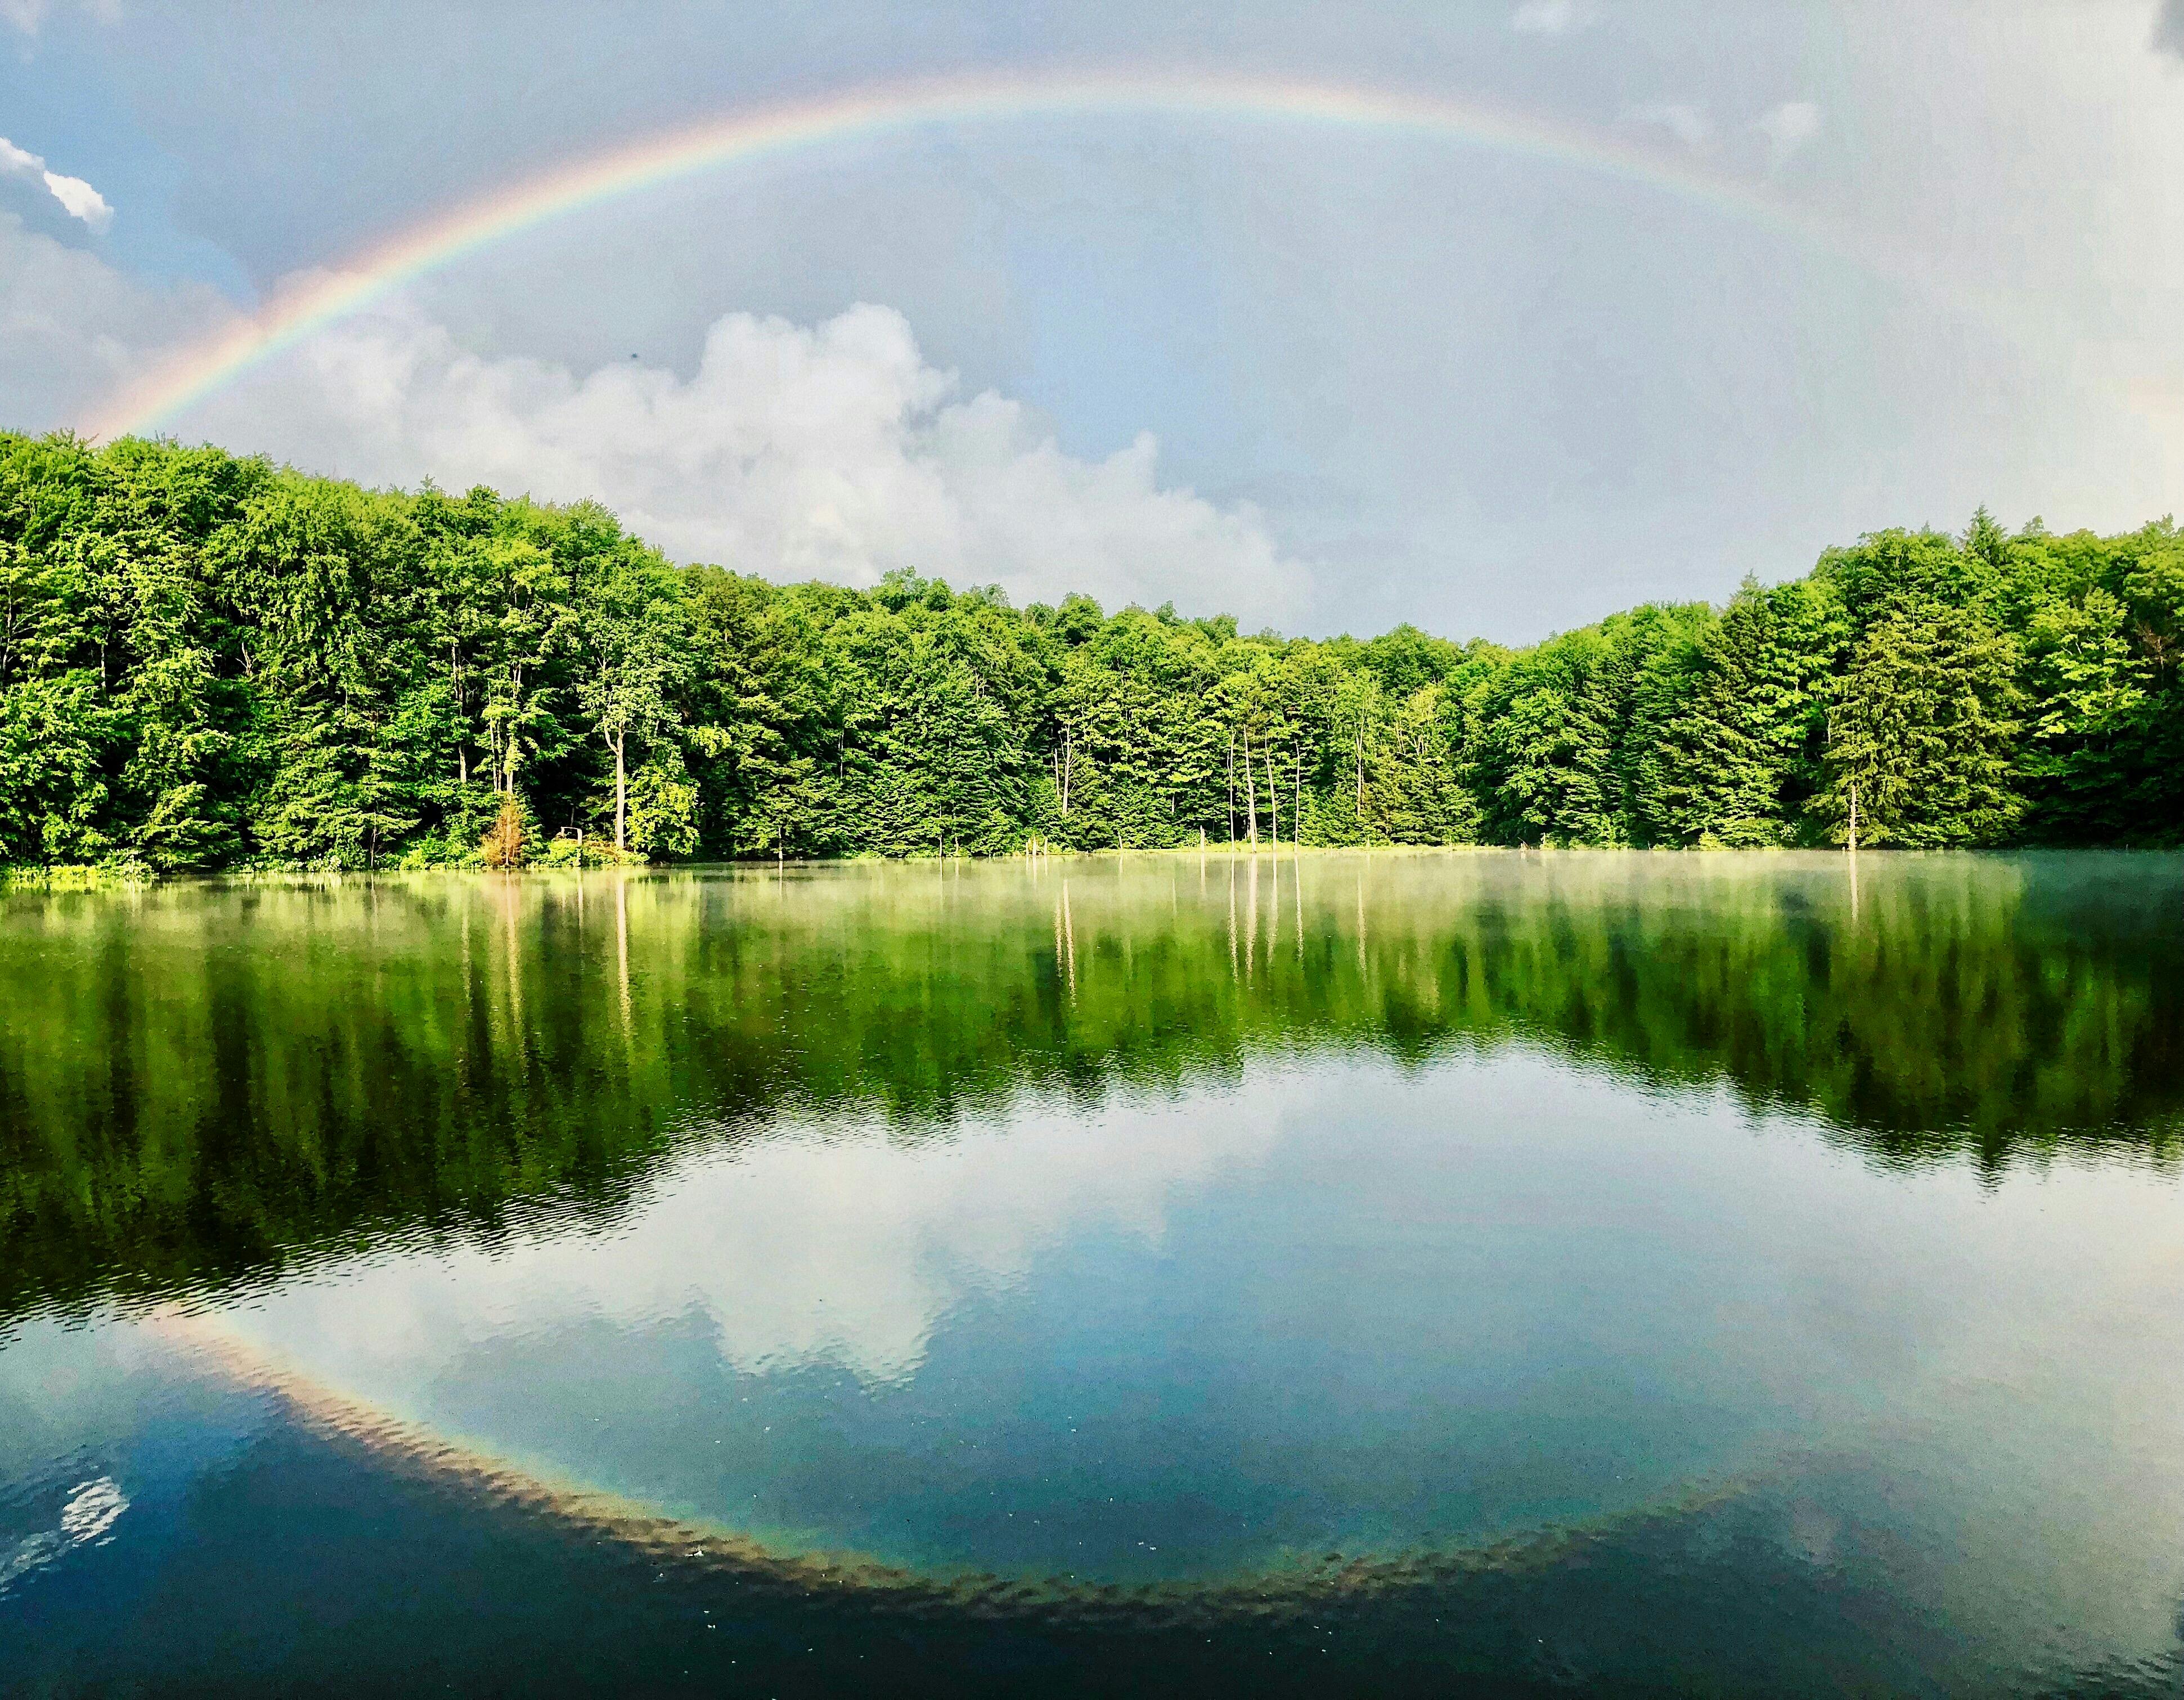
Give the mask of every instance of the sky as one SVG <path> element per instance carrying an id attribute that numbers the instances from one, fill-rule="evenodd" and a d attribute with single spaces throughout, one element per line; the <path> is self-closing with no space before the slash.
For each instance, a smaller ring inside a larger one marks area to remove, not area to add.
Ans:
<path id="1" fill-rule="evenodd" d="M 1583 143 L 1573 155 L 1406 129 L 1173 104 L 988 113 L 833 138 L 610 195 L 431 267 L 180 404 L 125 424 L 367 482 L 598 499 L 677 559 L 864 585 L 897 566 L 1048 601 L 1070 590 L 1318 635 L 1412 622 L 1448 635 L 1524 642 L 1645 600 L 1724 600 L 1743 577 L 1795 577 L 1827 546 L 1892 524 L 1960 529 L 1981 503 L 2006 523 L 2127 529 L 2184 506 L 2184 0 L 1631 0 L 1023 3 L 380 3 L 0 0 L 0 429 L 98 429 L 184 352 L 358 266 L 376 244 L 527 180 L 695 123 L 932 80 L 1306 83 L 1368 99 L 1444 101 Z"/>

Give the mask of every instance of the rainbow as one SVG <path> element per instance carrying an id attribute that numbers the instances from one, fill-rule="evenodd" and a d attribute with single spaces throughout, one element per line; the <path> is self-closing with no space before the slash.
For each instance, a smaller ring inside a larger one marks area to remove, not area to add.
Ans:
<path id="1" fill-rule="evenodd" d="M 1446 98 L 1320 82 L 1216 75 L 1169 77 L 1105 73 L 1007 73 L 882 86 L 739 111 L 594 153 L 441 211 L 281 288 L 265 304 L 181 348 L 99 408 L 82 428 L 99 438 L 157 430 L 258 366 L 401 287 L 509 238 L 594 206 L 702 173 L 819 147 L 867 142 L 922 128 L 1080 116 L 1143 116 L 1302 124 L 1364 132 L 1431 137 L 1622 180 L 1759 226 L 1929 294 L 1933 285 L 1839 227 L 1758 187 L 1668 159 L 1608 135 Z"/>

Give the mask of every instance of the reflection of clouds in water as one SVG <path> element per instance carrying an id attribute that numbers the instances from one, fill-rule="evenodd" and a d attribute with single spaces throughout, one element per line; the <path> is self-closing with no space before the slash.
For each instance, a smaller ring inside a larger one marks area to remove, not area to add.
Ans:
<path id="1" fill-rule="evenodd" d="M 964 1299 L 1021 1284 L 1046 1242 L 1098 1230 L 1161 1240 L 1170 1196 L 1261 1157 L 1295 1113 L 1295 1082 L 1277 1072 L 1221 1096 L 1118 1105 L 1112 1112 L 1015 1106 L 1004 1120 L 970 1123 L 949 1139 L 903 1145 L 878 1133 L 765 1136 L 728 1157 L 697 1155 L 669 1169 L 630 1219 L 610 1235 L 548 1237 L 491 1251 L 469 1247 L 376 1264 L 337 1265 L 234 1319 L 335 1374 L 376 1361 L 455 1358 L 471 1340 L 543 1332 L 583 1317 L 638 1325 L 702 1309 L 716 1329 L 724 1357 L 744 1370 L 832 1363 L 870 1382 L 900 1380 L 917 1369 L 936 1324 Z"/>
<path id="2" fill-rule="evenodd" d="M 21 1539 L 0 1556 L 0 1595 L 5 1595 L 21 1578 L 52 1564 L 72 1550 L 103 1541 L 130 1503 L 128 1497 L 110 1477 L 103 1476 L 76 1485 L 63 1508 L 57 1526 Z"/>

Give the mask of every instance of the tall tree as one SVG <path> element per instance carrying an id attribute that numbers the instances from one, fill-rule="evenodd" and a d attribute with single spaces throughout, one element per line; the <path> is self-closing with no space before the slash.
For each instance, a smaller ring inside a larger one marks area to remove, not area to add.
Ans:
<path id="1" fill-rule="evenodd" d="M 579 666 L 577 699 L 612 760 L 612 843 L 618 854 L 631 850 L 631 757 L 633 750 L 648 759 L 638 847 L 685 847 L 696 812 L 696 796 L 685 780 L 674 734 L 680 723 L 676 698 L 683 678 L 687 644 L 679 581 L 665 563 L 633 549 L 623 549 L 588 573 L 581 586 L 572 626 Z"/>
<path id="2" fill-rule="evenodd" d="M 2015 646 L 1975 610 L 1921 597 L 1905 599 L 1866 633 L 1835 706 L 1826 758 L 1827 783 L 1814 806 L 1836 842 L 1847 841 L 1855 807 L 1859 842 L 1925 848 L 1997 843 L 2009 837 L 2023 810 L 2013 785 L 2013 745 L 2018 729 Z"/>

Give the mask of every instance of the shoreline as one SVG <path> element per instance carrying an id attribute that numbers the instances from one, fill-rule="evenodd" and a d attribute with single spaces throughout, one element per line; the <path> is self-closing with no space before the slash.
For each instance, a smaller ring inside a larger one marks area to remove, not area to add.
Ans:
<path id="1" fill-rule="evenodd" d="M 1627 856 L 1700 861 L 1798 857 L 1838 859 L 1848 868 L 1859 856 L 1892 860 L 2002 860 L 2036 856 L 2171 856 L 2184 854 L 2184 845 L 2155 843 L 1929 847 L 1813 845 L 1706 846 L 1554 844 L 1252 844 L 1239 842 L 1192 845 L 1023 850 L 994 855 L 918 853 L 899 857 L 865 852 L 833 857 L 699 859 L 583 865 L 542 861 L 506 869 L 461 861 L 368 868 L 316 867 L 307 864 L 261 865 L 164 873 L 145 868 L 81 865 L 0 867 L 0 891 L 86 892 L 135 887 L 457 876 L 523 877 L 614 874 L 644 876 L 868 867 L 1035 866 L 1050 861 L 1081 866 L 1126 860 L 1234 860 L 1342 856 L 1422 858 L 1439 856 L 1596 858 Z"/>

